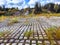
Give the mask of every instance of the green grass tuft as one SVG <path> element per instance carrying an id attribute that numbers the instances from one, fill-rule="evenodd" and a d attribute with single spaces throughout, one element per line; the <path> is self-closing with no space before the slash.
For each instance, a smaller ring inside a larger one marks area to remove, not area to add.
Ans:
<path id="1" fill-rule="evenodd" d="M 32 35 L 33 33 L 33 31 L 29 30 L 31 31 L 27 31 L 24 33 L 26 37 L 28 37 Z"/>

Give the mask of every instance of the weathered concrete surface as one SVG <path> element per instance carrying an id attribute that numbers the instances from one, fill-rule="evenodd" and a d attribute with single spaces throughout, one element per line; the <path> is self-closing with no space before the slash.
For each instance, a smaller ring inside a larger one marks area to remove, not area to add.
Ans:
<path id="1" fill-rule="evenodd" d="M 52 42 L 50 41 L 49 40 L 45 31 L 47 31 L 44 29 L 51 27 L 51 26 L 55 26 L 59 27 L 60 25 L 60 17 L 53 17 L 47 18 L 43 16 L 42 17 L 36 18 L 19 18 L 18 20 L 19 22 L 9 26 L 7 25 L 10 20 L 11 19 L 6 20 L 1 23 L 0 24 L 0 32 L 3 31 L 9 30 L 13 32 L 10 33 L 6 35 L 8 36 L 2 38 L 1 36 L 0 39 L 0 44 L 3 45 L 37 45 L 37 43 L 40 45 L 45 45 L 42 43 L 45 43 L 47 45 L 52 45 L 50 43 Z M 60 44 L 59 44 L 60 40 L 55 40 L 55 38 L 53 38 L 53 45 L 59 45 L 60 45 Z M 28 31 L 33 31 L 33 34 L 32 32 L 31 36 L 26 37 L 25 34 L 26 36 L 25 32 L 30 32 Z"/>

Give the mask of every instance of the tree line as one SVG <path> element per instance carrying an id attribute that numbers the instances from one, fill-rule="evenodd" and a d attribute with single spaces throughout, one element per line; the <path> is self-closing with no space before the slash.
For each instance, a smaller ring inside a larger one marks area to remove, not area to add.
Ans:
<path id="1" fill-rule="evenodd" d="M 60 4 L 50 3 L 43 5 L 45 6 L 40 5 L 42 4 L 37 2 L 36 1 L 35 6 L 34 8 L 30 8 L 30 6 L 28 7 L 26 11 L 30 12 L 28 13 L 31 14 L 34 9 L 34 13 L 33 11 L 34 14 L 47 13 L 60 13 Z M 4 4 L 2 8 L 0 5 L 0 11 L 5 11 L 5 13 L 9 15 L 10 14 L 16 10 L 21 12 L 19 13 L 22 13 L 23 14 L 25 9 L 18 10 L 20 9 L 16 8 L 5 8 Z M 9 13 L 6 13 L 7 12 Z"/>
<path id="2" fill-rule="evenodd" d="M 35 8 L 34 14 L 35 13 L 36 14 L 46 11 L 44 12 L 51 13 L 60 13 L 60 4 L 49 3 L 44 5 L 45 6 L 41 6 L 41 3 L 38 3 L 38 1 L 35 5 L 34 9 Z"/>

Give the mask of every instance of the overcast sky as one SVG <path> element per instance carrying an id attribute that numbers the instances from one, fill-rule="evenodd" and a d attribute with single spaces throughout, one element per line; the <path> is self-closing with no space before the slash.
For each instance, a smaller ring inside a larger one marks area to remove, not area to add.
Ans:
<path id="1" fill-rule="evenodd" d="M 29 7 L 27 6 L 34 7 L 35 3 L 35 2 L 39 2 L 43 5 L 50 2 L 56 3 L 60 4 L 60 0 L 0 0 L 0 5 L 2 5 L 0 6 L 5 5 L 5 7 L 10 7 L 8 8 L 14 7 L 18 7 L 19 9 Z"/>

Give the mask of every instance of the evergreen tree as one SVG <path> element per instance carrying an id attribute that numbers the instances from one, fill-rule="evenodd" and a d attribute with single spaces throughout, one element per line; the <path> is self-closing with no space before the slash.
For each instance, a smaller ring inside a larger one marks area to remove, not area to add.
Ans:
<path id="1" fill-rule="evenodd" d="M 2 7 L 0 5 L 0 11 L 2 11 Z"/>
<path id="2" fill-rule="evenodd" d="M 54 7 L 55 12 L 57 13 L 59 8 L 58 4 L 55 4 Z"/>
<path id="3" fill-rule="evenodd" d="M 48 11 L 53 12 L 54 12 L 54 3 L 48 3 L 47 7 L 48 5 Z"/>
<path id="4" fill-rule="evenodd" d="M 34 13 L 37 14 L 41 12 L 42 11 L 41 8 L 41 4 L 37 2 L 36 2 L 35 6 L 35 10 Z"/>
<path id="5" fill-rule="evenodd" d="M 33 13 L 32 12 L 31 8 L 30 7 L 29 5 L 28 10 L 29 14 Z"/>

